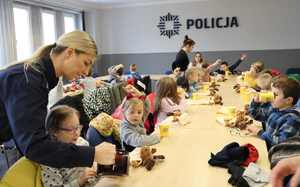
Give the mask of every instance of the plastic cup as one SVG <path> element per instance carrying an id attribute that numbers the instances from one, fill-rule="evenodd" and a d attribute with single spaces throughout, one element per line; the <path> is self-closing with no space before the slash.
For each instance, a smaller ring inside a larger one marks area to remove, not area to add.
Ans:
<path id="1" fill-rule="evenodd" d="M 272 102 L 274 100 L 274 96 L 273 92 L 268 91 L 266 92 L 260 92 L 259 95 L 259 100 L 262 102 Z"/>
<path id="2" fill-rule="evenodd" d="M 169 129 L 170 125 L 166 124 L 159 124 L 160 136 L 161 138 L 166 137 L 170 136 L 169 135 Z"/>

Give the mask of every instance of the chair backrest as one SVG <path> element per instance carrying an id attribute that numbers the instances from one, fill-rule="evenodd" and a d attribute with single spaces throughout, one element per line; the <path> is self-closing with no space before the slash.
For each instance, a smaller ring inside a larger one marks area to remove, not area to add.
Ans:
<path id="1" fill-rule="evenodd" d="M 300 74 L 300 68 L 288 68 L 286 71 L 286 73 L 287 75 L 292 74 Z"/>
<path id="2" fill-rule="evenodd" d="M 43 187 L 42 181 L 41 178 L 41 169 L 39 165 L 40 164 L 34 163 L 36 162 L 31 161 L 24 157 L 23 157 L 17 161 L 6 173 L 1 180 L 0 185 L 2 187 Z"/>

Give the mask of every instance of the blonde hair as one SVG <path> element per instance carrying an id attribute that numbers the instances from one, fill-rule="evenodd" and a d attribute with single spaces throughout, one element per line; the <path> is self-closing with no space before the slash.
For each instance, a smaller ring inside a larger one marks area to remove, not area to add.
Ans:
<path id="1" fill-rule="evenodd" d="M 267 73 L 262 73 L 264 74 L 259 75 L 257 79 L 257 86 L 264 90 L 270 90 L 271 88 L 272 77 L 271 75 Z"/>
<path id="2" fill-rule="evenodd" d="M 257 61 L 252 64 L 252 65 L 256 67 L 257 73 L 261 72 L 264 68 L 264 63 L 261 61 Z"/>
<path id="3" fill-rule="evenodd" d="M 87 32 L 77 30 L 67 33 L 66 33 L 60 36 L 56 42 L 56 43 L 48 45 L 43 46 L 39 48 L 34 52 L 30 58 L 11 64 L 7 67 L 22 63 L 30 65 L 37 62 L 41 59 L 45 57 L 50 55 L 51 53 L 57 55 L 62 53 L 65 49 L 70 48 L 76 49 L 75 50 L 76 54 L 84 53 L 92 55 L 94 57 L 98 56 L 97 55 L 97 47 L 94 40 L 93 39 Z"/>
<path id="4" fill-rule="evenodd" d="M 166 97 L 172 100 L 174 103 L 179 104 L 181 98 L 180 97 L 177 91 L 177 85 L 174 79 L 170 77 L 162 77 L 158 82 L 156 86 L 156 90 L 155 105 L 155 111 L 157 111 L 160 109 L 160 105 L 163 98 Z"/>

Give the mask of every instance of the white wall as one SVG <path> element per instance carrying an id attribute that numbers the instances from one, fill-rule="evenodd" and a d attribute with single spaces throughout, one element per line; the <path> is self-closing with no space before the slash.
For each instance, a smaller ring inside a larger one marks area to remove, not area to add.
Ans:
<path id="1" fill-rule="evenodd" d="M 210 0 L 205 2 L 196 2 L 190 3 L 157 5 L 140 7 L 120 8 L 99 11 L 93 14 L 94 30 L 95 36 L 101 52 L 103 54 L 138 53 L 152 53 L 175 52 L 179 49 L 185 34 L 187 34 L 197 42 L 194 50 L 209 51 L 253 50 L 274 49 L 300 49 L 300 0 Z M 220 16 L 238 16 L 240 27 L 223 29 L 186 30 L 185 19 L 192 18 L 217 17 Z M 182 25 L 180 34 L 170 39 L 166 37 L 160 36 L 159 30 L 157 26 L 159 22 L 159 17 L 167 14 L 168 12 L 179 15 Z"/>

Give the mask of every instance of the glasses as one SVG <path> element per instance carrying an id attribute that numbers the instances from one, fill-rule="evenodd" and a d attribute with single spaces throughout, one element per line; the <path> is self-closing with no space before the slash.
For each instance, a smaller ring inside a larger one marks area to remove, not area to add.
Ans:
<path id="1" fill-rule="evenodd" d="M 77 125 L 77 127 L 71 128 L 66 128 L 60 127 L 59 130 L 60 130 L 72 133 L 78 132 L 82 132 L 81 131 L 83 127 L 82 125 Z"/>

